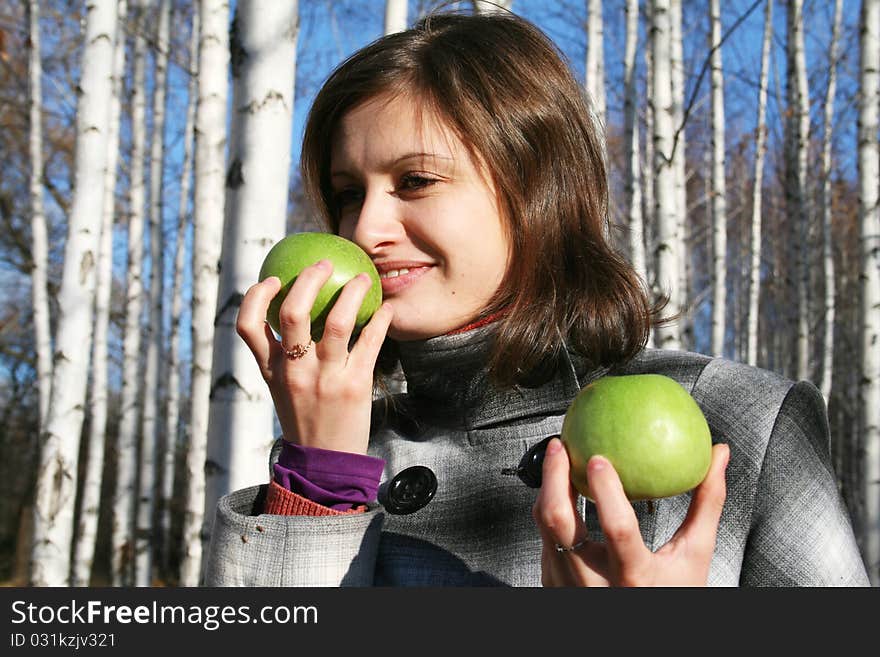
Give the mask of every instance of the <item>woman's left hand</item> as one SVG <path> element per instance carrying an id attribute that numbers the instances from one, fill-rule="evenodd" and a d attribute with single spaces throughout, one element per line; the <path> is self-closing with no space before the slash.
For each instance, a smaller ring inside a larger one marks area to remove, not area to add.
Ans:
<path id="1" fill-rule="evenodd" d="M 686 518 L 671 539 L 656 552 L 652 552 L 643 541 L 635 512 L 611 463 L 602 457 L 593 457 L 587 465 L 591 497 L 595 502 L 599 521 L 606 543 L 587 541 L 587 529 L 576 507 L 576 492 L 569 482 L 569 457 L 558 438 L 548 444 L 543 463 L 542 486 L 533 509 L 533 516 L 542 535 L 542 585 L 547 586 L 705 586 L 715 545 L 717 530 L 726 495 L 725 471 L 729 458 L 729 447 L 721 443 L 713 447 L 710 469 L 704 481 L 695 489 Z M 557 546 L 578 546 L 574 549 L 559 552 Z"/>

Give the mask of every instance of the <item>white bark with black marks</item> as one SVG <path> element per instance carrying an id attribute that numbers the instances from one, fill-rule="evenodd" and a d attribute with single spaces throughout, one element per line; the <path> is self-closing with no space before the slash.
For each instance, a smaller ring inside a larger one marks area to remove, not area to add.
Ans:
<path id="1" fill-rule="evenodd" d="M 604 30 L 602 10 L 602 0 L 588 0 L 587 31 L 586 76 L 586 88 L 592 100 L 592 104 L 598 123 L 604 132 L 606 128 L 607 112 L 605 80 L 604 43 Z"/>
<path id="2" fill-rule="evenodd" d="M 180 372 L 181 362 L 180 334 L 183 306 L 183 291 L 186 261 L 186 234 L 190 221 L 190 190 L 192 174 L 194 129 L 198 84 L 199 10 L 197 3 L 193 8 L 190 40 L 188 100 L 184 137 L 184 160 L 180 187 L 171 306 L 171 314 L 168 356 L 167 404 L 166 408 L 164 453 L 162 463 L 163 472 L 160 504 L 161 516 L 160 522 L 163 539 L 163 565 L 167 572 L 170 567 L 170 558 L 173 546 L 171 534 L 172 528 L 172 498 L 174 489 L 181 408 Z"/>
<path id="3" fill-rule="evenodd" d="M 156 24 L 153 108 L 153 126 L 150 162 L 150 284 L 146 299 L 149 315 L 144 334 L 146 354 L 142 434 L 139 465 L 140 469 L 135 539 L 135 585 L 143 587 L 151 585 L 156 533 L 153 524 L 156 494 L 157 466 L 157 449 L 160 442 L 162 425 L 159 418 L 165 378 L 164 365 L 165 361 L 163 327 L 164 267 L 163 194 L 165 103 L 167 88 L 167 68 L 169 52 L 169 28 L 171 8 L 170 0 L 160 0 Z"/>
<path id="4" fill-rule="evenodd" d="M 32 300 L 34 331 L 37 367 L 36 376 L 39 398 L 39 424 L 41 431 L 45 424 L 51 392 L 52 374 L 52 348 L 48 286 L 48 228 L 44 210 L 42 177 L 43 173 L 42 78 L 40 19 L 39 0 L 29 0 L 29 36 L 30 42 L 29 65 L 29 134 L 31 223 L 32 265 Z"/>
<path id="5" fill-rule="evenodd" d="M 107 153 L 102 220 L 96 287 L 92 379 L 89 402 L 90 423 L 89 434 L 83 438 L 88 441 L 78 528 L 74 550 L 71 582 L 73 586 L 89 586 L 97 539 L 108 410 L 108 346 L 112 280 L 112 254 L 115 213 L 115 194 L 119 148 L 119 134 L 121 111 L 121 91 L 125 68 L 125 51 L 126 41 L 123 28 L 127 12 L 127 0 L 119 0 L 117 36 L 114 51 L 112 90 L 108 127 Z"/>
<path id="6" fill-rule="evenodd" d="M 762 196 L 767 135 L 767 127 L 765 123 L 768 87 L 769 58 L 773 31 L 772 16 L 773 0 L 767 0 L 765 7 L 764 32 L 762 42 L 762 51 L 758 98 L 758 115 L 756 127 L 756 137 L 750 242 L 749 287 L 747 342 L 747 363 L 756 367 L 758 358 L 758 326 L 761 283 L 760 279 L 762 242 Z"/>
<path id="7" fill-rule="evenodd" d="M 72 541 L 80 439 L 84 417 L 86 389 L 92 341 L 94 297 L 102 213 L 114 47 L 117 25 L 117 0 L 95 0 L 87 6 L 76 119 L 75 179 L 65 247 L 63 273 L 58 297 L 59 309 L 50 402 L 40 438 L 41 451 L 34 503 L 34 530 L 31 557 L 31 584 L 35 586 L 66 586 L 70 582 Z"/>
<path id="8" fill-rule="evenodd" d="M 651 22 L 652 76 L 653 94 L 651 98 L 654 127 L 653 141 L 654 153 L 654 186 L 656 229 L 656 288 L 669 296 L 667 311 L 673 314 L 680 312 L 681 308 L 680 224 L 678 214 L 674 165 L 672 158 L 675 127 L 673 107 L 670 0 L 652 0 Z M 657 327 L 656 339 L 658 348 L 677 349 L 681 346 L 680 326 L 677 321 Z"/>
<path id="9" fill-rule="evenodd" d="M 143 265 L 146 204 L 145 160 L 146 154 L 146 101 L 145 86 L 147 41 L 145 33 L 147 21 L 143 0 L 135 0 L 131 7 L 136 31 L 133 58 L 131 115 L 132 143 L 130 172 L 125 321 L 123 344 L 123 359 L 122 404 L 119 428 L 117 459 L 117 476 L 114 500 L 112 539 L 112 574 L 114 586 L 131 585 L 133 573 L 133 548 L 136 505 L 137 450 L 142 405 L 143 371 L 141 360 L 143 293 Z"/>
<path id="10" fill-rule="evenodd" d="M 796 328 L 796 359 L 794 376 L 798 379 L 810 379 L 810 341 L 809 268 L 808 256 L 811 251 L 810 216 L 811 209 L 808 198 L 807 183 L 810 126 L 808 85 L 804 41 L 803 0 L 791 0 L 787 6 L 787 28 L 786 43 L 787 65 L 786 180 L 786 204 L 790 226 L 793 233 L 791 241 L 791 260 L 797 303 L 795 307 L 797 314 L 793 322 Z"/>
<path id="11" fill-rule="evenodd" d="M 683 48 L 682 11 L 681 0 L 669 0 L 670 54 L 673 123 L 675 136 L 672 151 L 672 158 L 676 220 L 677 261 L 679 281 L 678 286 L 678 309 L 687 311 L 679 321 L 679 345 L 683 348 L 691 348 L 693 344 L 693 315 L 689 307 L 691 278 L 689 248 L 689 225 L 687 221 L 687 191 L 685 109 L 685 74 Z"/>
<path id="12" fill-rule="evenodd" d="M 861 256 L 860 271 L 861 317 L 860 437 L 863 450 L 862 475 L 864 510 L 861 526 L 863 551 L 869 575 L 874 586 L 880 586 L 880 204 L 880 146 L 878 142 L 878 109 L 880 105 L 880 0 L 863 0 L 861 11 L 858 149 L 860 252 Z"/>
<path id="13" fill-rule="evenodd" d="M 656 264 L 654 256 L 656 252 L 656 205 L 654 195 L 654 154 L 653 137 L 654 133 L 653 96 L 653 63 L 651 41 L 651 1 L 644 4 L 647 42 L 643 48 L 644 55 L 645 77 L 644 132 L 644 151 L 641 163 L 642 179 L 642 206 L 645 252 L 645 279 L 652 288 L 652 293 L 655 297 L 658 291 L 654 288 Z M 654 333 L 652 330 L 647 345 L 654 347 Z"/>
<path id="14" fill-rule="evenodd" d="M 645 261 L 644 221 L 642 211 L 639 123 L 637 114 L 638 90 L 636 83 L 636 55 L 638 43 L 639 5 L 638 0 L 626 0 L 626 35 L 624 61 L 624 87 L 625 91 L 624 110 L 624 134 L 626 159 L 625 176 L 625 211 L 629 219 L 630 257 L 633 267 L 643 280 L 647 280 Z"/>
<path id="15" fill-rule="evenodd" d="M 711 124 L 712 128 L 711 171 L 711 203 L 713 259 L 713 299 L 711 329 L 711 353 L 716 356 L 724 356 L 727 298 L 727 279 L 726 275 L 727 263 L 727 216 L 725 162 L 725 131 L 724 84 L 721 43 L 722 34 L 720 0 L 710 0 L 710 32 L 709 43 L 711 63 Z"/>
<path id="16" fill-rule="evenodd" d="M 226 121 L 227 115 L 229 51 L 228 29 L 229 21 L 229 0 L 201 0 L 200 9 L 199 74 L 196 137 L 193 237 L 192 361 L 190 435 L 186 459 L 187 482 L 183 528 L 180 581 L 181 586 L 196 586 L 199 582 L 202 559 L 202 527 L 205 509 L 205 471 L 214 333 L 225 200 L 225 153 L 227 137 Z"/>
<path id="17" fill-rule="evenodd" d="M 835 299 L 836 291 L 832 236 L 833 199 L 831 186 L 833 121 L 837 79 L 838 55 L 838 47 L 842 18 L 842 0 L 835 0 L 834 17 L 828 55 L 828 79 L 825 97 L 822 148 L 822 186 L 820 207 L 822 211 L 823 257 L 823 276 L 825 284 L 824 305 L 824 342 L 822 350 L 822 363 L 821 378 L 819 387 L 827 404 L 830 399 L 834 358 Z"/>

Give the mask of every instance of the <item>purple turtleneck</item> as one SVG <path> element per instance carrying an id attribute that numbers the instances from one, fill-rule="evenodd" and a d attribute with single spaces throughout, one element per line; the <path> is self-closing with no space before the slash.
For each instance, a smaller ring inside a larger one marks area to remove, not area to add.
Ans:
<path id="1" fill-rule="evenodd" d="M 305 447 L 284 441 L 278 460 L 274 467 L 274 479 L 277 484 L 312 501 L 335 510 L 345 511 L 359 505 L 374 502 L 385 462 L 383 459 L 352 453 L 329 450 L 313 447 Z"/>

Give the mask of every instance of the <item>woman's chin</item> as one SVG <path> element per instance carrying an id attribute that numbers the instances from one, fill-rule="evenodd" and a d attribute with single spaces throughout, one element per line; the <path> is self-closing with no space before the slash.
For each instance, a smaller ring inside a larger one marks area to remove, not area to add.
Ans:
<path id="1" fill-rule="evenodd" d="M 406 342 L 426 340 L 448 332 L 437 326 L 430 326 L 422 323 L 410 321 L 399 321 L 399 317 L 395 317 L 390 326 L 387 332 L 387 336 L 392 339 L 399 342 Z"/>
<path id="2" fill-rule="evenodd" d="M 407 342 L 425 340 L 435 336 L 436 335 L 429 332 L 410 329 L 396 329 L 392 327 L 388 330 L 387 335 L 389 338 L 398 342 Z"/>

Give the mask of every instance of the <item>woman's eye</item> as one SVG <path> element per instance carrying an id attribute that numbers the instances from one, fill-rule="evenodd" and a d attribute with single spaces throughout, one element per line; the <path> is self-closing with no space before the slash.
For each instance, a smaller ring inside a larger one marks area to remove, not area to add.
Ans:
<path id="1" fill-rule="evenodd" d="M 438 181 L 435 179 L 416 174 L 407 174 L 401 178 L 399 189 L 402 191 L 409 191 L 423 189 Z"/>
<path id="2" fill-rule="evenodd" d="M 333 196 L 333 201 L 336 208 L 341 209 L 351 206 L 353 204 L 358 204 L 362 202 L 363 196 L 362 190 L 351 188 L 338 191 Z"/>

